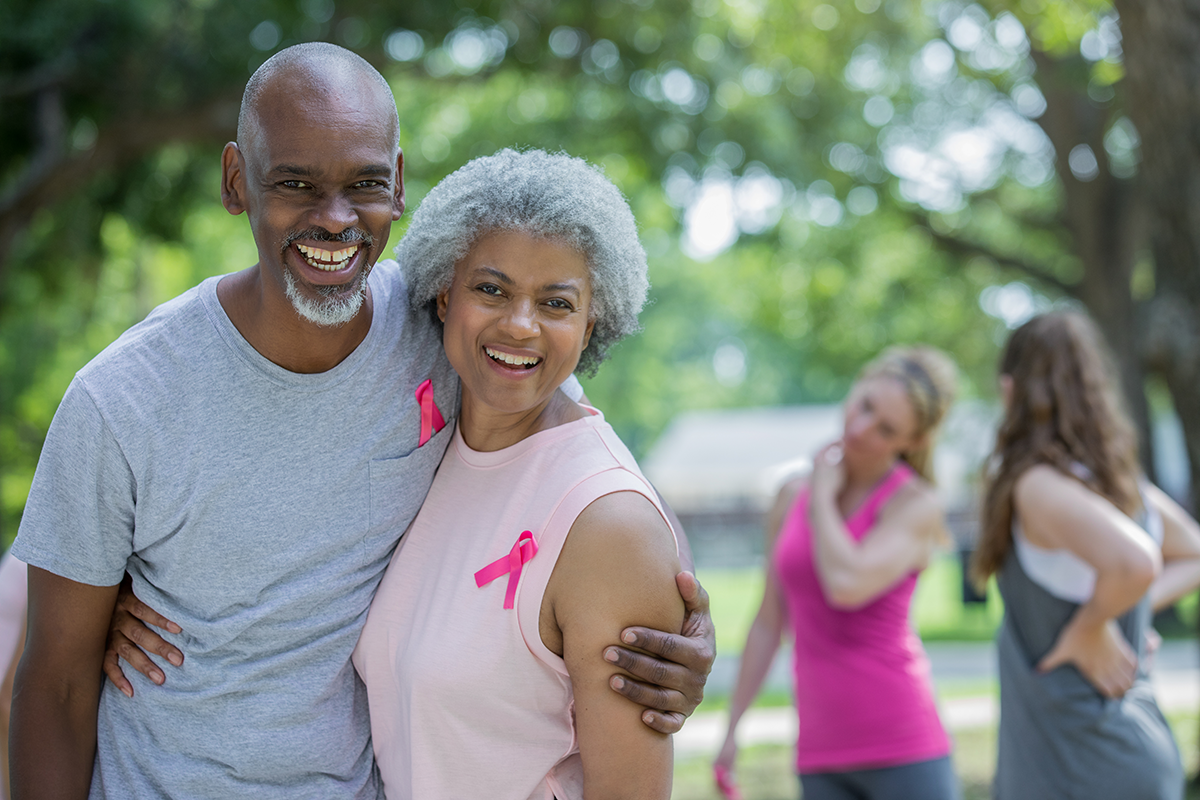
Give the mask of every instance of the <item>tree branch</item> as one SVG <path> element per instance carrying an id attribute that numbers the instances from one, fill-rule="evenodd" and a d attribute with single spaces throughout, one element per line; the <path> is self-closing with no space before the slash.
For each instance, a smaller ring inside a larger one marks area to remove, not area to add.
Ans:
<path id="1" fill-rule="evenodd" d="M 1051 287 L 1070 297 L 1077 297 L 1077 288 L 1072 284 L 1067 283 L 1052 274 L 1043 267 L 1016 256 L 1000 253 L 985 244 L 960 238 L 934 230 L 927 221 L 918 217 L 915 223 L 922 227 L 942 249 L 960 256 L 983 256 L 1002 266 L 1016 270 L 1038 282 Z"/>
<path id="2" fill-rule="evenodd" d="M 92 149 L 71 156 L 61 141 L 55 146 L 46 142 L 22 173 L 0 190 L 0 274 L 5 269 L 9 252 L 16 237 L 27 225 L 37 209 L 49 206 L 79 190 L 98 174 L 109 169 L 122 167 L 171 143 L 230 140 L 236 135 L 237 100 L 226 96 L 217 96 L 202 105 L 194 105 L 174 115 L 121 120 L 102 129 Z"/>

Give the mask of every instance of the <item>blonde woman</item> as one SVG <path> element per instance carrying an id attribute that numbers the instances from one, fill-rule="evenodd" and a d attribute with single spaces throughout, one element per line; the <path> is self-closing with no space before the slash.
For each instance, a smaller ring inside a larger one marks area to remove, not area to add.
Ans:
<path id="1" fill-rule="evenodd" d="M 946 355 L 928 347 L 892 348 L 865 368 L 846 399 L 843 437 L 817 453 L 812 474 L 783 487 L 768 522 L 768 561 L 764 598 L 747 640 L 732 701 L 727 737 L 715 765 L 716 780 L 728 797 L 737 796 L 730 775 L 736 754 L 735 731 L 740 719 L 761 686 L 786 627 L 794 638 L 795 695 L 800 722 L 796 761 L 805 800 L 920 798 L 928 800 L 956 799 L 960 793 L 949 759 L 950 743 L 936 711 L 925 653 L 909 622 L 909 608 L 917 577 L 938 548 L 948 543 L 942 507 L 932 487 L 931 454 L 936 432 L 955 394 L 956 370 Z"/>
<path id="2" fill-rule="evenodd" d="M 1001 714 L 995 796 L 1001 800 L 1035 797 L 1164 799 L 1183 797 L 1184 780 L 1177 747 L 1152 694 L 1145 667 L 1151 613 L 1200 586 L 1200 529 L 1176 503 L 1141 477 L 1135 435 L 1118 402 L 1116 387 L 1096 327 L 1082 314 L 1065 311 L 1035 317 L 1013 333 L 1001 361 L 1000 379 L 1005 409 L 988 478 L 981 540 L 973 570 L 979 582 L 995 574 L 1007 611 L 998 638 L 1001 690 Z"/>

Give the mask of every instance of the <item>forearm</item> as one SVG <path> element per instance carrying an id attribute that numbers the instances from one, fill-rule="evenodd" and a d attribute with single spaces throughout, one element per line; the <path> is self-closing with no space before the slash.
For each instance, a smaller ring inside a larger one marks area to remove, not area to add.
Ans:
<path id="1" fill-rule="evenodd" d="M 1149 594 L 1153 609 L 1157 612 L 1171 605 L 1200 586 L 1200 558 L 1185 558 L 1167 562 L 1159 576 L 1150 587 Z"/>
<path id="2" fill-rule="evenodd" d="M 1088 601 L 1080 605 L 1069 624 L 1076 627 L 1088 629 L 1096 629 L 1125 613 L 1142 599 L 1150 589 L 1154 578 L 1153 573 L 1135 568 L 1100 572 L 1097 576 L 1092 596 Z"/>
<path id="3" fill-rule="evenodd" d="M 15 651 L 12 658 L 5 671 L 3 682 L 0 686 L 0 792 L 10 792 L 9 745 L 9 734 L 11 718 L 12 696 L 16 668 L 24 649 L 25 625 L 22 624 Z"/>
<path id="4" fill-rule="evenodd" d="M 33 800 L 37 798 L 87 798 L 89 791 L 95 755 L 99 675 L 95 676 L 95 685 L 76 688 L 35 685 L 24 688 L 19 671 L 12 711 L 10 761 L 13 800 Z"/>
<path id="5" fill-rule="evenodd" d="M 773 663 L 782 638 L 782 625 L 765 619 L 760 615 L 751 627 L 740 661 L 735 685 L 730 701 L 728 732 L 729 736 L 733 733 L 744 714 L 760 691 Z"/>
<path id="6" fill-rule="evenodd" d="M 809 519 L 812 530 L 814 563 L 817 573 L 827 597 L 836 596 L 855 586 L 858 569 L 856 547 L 837 508 L 835 497 L 827 495 L 814 493 L 810 498 Z"/>

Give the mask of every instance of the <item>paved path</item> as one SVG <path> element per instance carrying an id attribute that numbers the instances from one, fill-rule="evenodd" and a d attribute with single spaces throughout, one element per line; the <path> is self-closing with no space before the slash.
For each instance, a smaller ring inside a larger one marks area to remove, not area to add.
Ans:
<path id="1" fill-rule="evenodd" d="M 953 695 L 939 702 L 944 723 L 953 730 L 994 725 L 999 715 L 996 693 L 963 696 L 959 693 L 966 687 L 974 688 L 996 678 L 994 647 L 989 643 L 933 643 L 926 644 L 938 693 Z M 1200 647 L 1195 640 L 1173 640 L 1165 643 L 1156 657 L 1152 679 L 1159 705 L 1167 712 L 1200 709 Z M 738 736 L 741 746 L 770 743 L 794 744 L 798 732 L 795 710 L 787 708 L 753 709 L 747 713 L 739 727 Z M 714 755 L 723 740 L 727 719 L 724 712 L 696 714 L 674 738 L 676 755 L 680 758 Z M 709 681 L 709 691 L 729 693 L 736 678 L 737 662 L 736 657 L 720 657 L 715 665 Z M 786 690 L 790 684 L 788 656 L 782 652 L 775 662 L 767 679 L 768 687 Z"/>

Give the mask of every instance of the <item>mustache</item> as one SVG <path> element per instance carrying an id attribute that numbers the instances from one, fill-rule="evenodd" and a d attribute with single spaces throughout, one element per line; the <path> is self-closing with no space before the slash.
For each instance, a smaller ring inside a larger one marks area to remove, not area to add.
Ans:
<path id="1" fill-rule="evenodd" d="M 368 231 L 354 227 L 345 229 L 336 235 L 322 228 L 313 227 L 307 229 L 289 232 L 283 241 L 283 248 L 287 249 L 295 241 L 303 239 L 335 243 L 354 243 L 361 242 L 370 248 L 374 243 L 374 236 Z"/>

